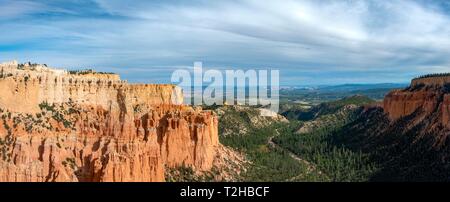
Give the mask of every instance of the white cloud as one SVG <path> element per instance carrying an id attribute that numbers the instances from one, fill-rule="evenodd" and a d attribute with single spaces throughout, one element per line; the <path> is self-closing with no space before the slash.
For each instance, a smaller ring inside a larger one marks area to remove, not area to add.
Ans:
<path id="1" fill-rule="evenodd" d="M 0 0 L 0 18 L 7 19 L 13 18 L 17 17 L 36 12 L 43 9 L 44 5 L 39 3 L 26 1 L 10 1 Z"/>

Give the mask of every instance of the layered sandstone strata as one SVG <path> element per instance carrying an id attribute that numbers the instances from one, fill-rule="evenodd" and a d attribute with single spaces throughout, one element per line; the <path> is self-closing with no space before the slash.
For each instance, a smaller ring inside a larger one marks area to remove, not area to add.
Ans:
<path id="1" fill-rule="evenodd" d="M 14 62 L 0 65 L 1 72 L 0 87 L 0 116 L 0 181 L 26 181 L 30 182 L 53 181 L 164 181 L 164 172 L 166 167 L 171 168 L 182 166 L 190 166 L 197 170 L 203 171 L 211 169 L 218 143 L 217 117 L 211 112 L 182 105 L 183 97 L 180 89 L 172 85 L 129 84 L 119 79 L 118 75 L 92 72 L 81 74 L 48 68 L 44 65 L 20 64 Z"/>
<path id="2" fill-rule="evenodd" d="M 450 93 L 450 76 L 443 76 L 441 77 L 435 77 L 416 79 L 412 81 L 411 86 L 406 89 L 400 90 L 395 90 L 391 92 L 385 97 L 383 105 L 384 110 L 393 121 L 413 115 L 416 122 L 420 122 L 425 119 L 432 117 L 439 121 L 435 124 L 440 124 L 449 128 L 450 128 L 449 119 L 450 101 L 449 103 Z"/>

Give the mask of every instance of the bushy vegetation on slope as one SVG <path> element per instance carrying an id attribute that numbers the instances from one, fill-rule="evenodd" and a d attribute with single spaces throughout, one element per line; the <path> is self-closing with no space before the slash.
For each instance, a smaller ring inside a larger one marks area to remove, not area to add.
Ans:
<path id="1" fill-rule="evenodd" d="M 332 137 L 335 131 L 339 129 L 342 125 L 335 125 L 335 128 L 322 128 L 306 134 L 302 134 L 286 133 L 274 139 L 276 143 L 313 163 L 333 181 L 365 181 L 369 180 L 371 175 L 376 171 L 376 166 L 367 155 L 361 152 L 356 152 L 346 148 L 344 146 L 332 141 Z"/>
<path id="2" fill-rule="evenodd" d="M 326 180 L 317 173 L 313 172 L 308 172 L 306 165 L 293 159 L 286 151 L 271 147 L 268 143 L 270 138 L 276 134 L 278 129 L 286 128 L 286 124 L 276 124 L 263 128 L 254 130 L 244 136 L 221 136 L 220 140 L 222 144 L 232 147 L 245 152 L 252 164 L 244 175 L 244 181 L 322 181 Z"/>
<path id="3" fill-rule="evenodd" d="M 445 77 L 450 76 L 450 73 L 436 73 L 432 74 L 428 74 L 419 76 L 413 79 L 421 79 L 425 78 L 440 77 Z"/>

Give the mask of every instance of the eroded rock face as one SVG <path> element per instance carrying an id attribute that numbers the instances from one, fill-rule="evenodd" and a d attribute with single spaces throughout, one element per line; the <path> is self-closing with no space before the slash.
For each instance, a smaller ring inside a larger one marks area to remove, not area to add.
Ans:
<path id="1" fill-rule="evenodd" d="M 389 118 L 393 121 L 410 116 L 414 114 L 414 122 L 420 122 L 425 118 L 433 116 L 433 118 L 439 121 L 435 124 L 440 124 L 449 128 L 449 111 L 450 107 L 449 103 L 450 91 L 450 78 L 446 77 L 442 78 L 438 77 L 436 78 L 426 78 L 413 80 L 409 88 L 402 90 L 395 90 L 391 92 L 385 97 L 383 105 L 384 111 L 388 114 Z"/>
<path id="2" fill-rule="evenodd" d="M 423 85 L 424 86 L 443 86 L 450 83 L 450 76 L 436 76 L 434 77 L 423 78 L 413 79 L 411 82 L 411 87 L 415 87 Z"/>
<path id="3" fill-rule="evenodd" d="M 96 181 L 128 182 L 135 181 L 164 181 L 164 172 L 167 167 L 189 166 L 201 171 L 211 169 L 218 145 L 218 121 L 214 113 L 180 105 L 182 101 L 180 90 L 171 85 L 132 85 L 120 80 L 117 76 L 108 76 L 104 74 L 71 75 L 63 71 L 54 71 L 43 66 L 29 65 L 25 69 L 16 63 L 0 64 L 3 76 L 0 80 L 0 92 L 4 93 L 0 101 L 0 181 L 42 182 L 47 181 Z"/>
<path id="4" fill-rule="evenodd" d="M 450 181 L 450 125 L 449 121 L 450 97 L 450 89 L 448 77 L 443 78 L 434 76 L 421 79 L 415 79 L 407 89 L 393 91 L 386 96 L 382 107 L 374 106 L 368 106 L 355 121 L 345 126 L 340 139 L 347 145 L 355 149 L 371 155 L 382 168 L 371 178 L 375 181 Z"/>

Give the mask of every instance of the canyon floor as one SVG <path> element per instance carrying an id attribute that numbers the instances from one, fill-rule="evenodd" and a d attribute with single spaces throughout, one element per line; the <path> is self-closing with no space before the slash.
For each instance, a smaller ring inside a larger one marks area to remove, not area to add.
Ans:
<path id="1" fill-rule="evenodd" d="M 221 143 L 244 154 L 250 162 L 246 166 L 246 172 L 242 172 L 239 181 L 314 181 L 325 182 L 384 181 L 449 181 L 450 164 L 448 159 L 449 143 L 448 113 L 450 108 L 448 102 L 449 84 L 445 79 L 425 79 L 425 81 L 414 80 L 409 87 L 400 87 L 396 89 L 388 89 L 384 88 L 366 89 L 371 95 L 354 94 L 361 90 L 344 87 L 345 91 L 339 91 L 334 94 L 330 91 L 305 93 L 305 90 L 291 89 L 283 91 L 280 115 L 265 118 L 258 108 L 246 106 L 221 106 L 212 108 L 219 116 L 219 135 Z M 329 87 L 334 89 L 342 87 Z"/>

